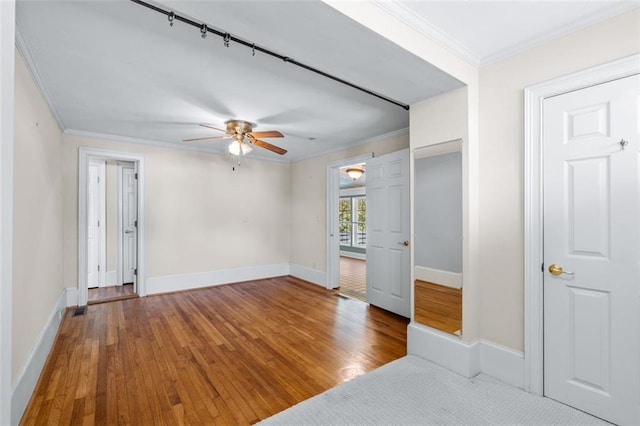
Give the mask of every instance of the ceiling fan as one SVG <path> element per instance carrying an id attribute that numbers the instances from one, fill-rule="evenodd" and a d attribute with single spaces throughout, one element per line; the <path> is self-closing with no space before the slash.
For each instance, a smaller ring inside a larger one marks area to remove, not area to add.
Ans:
<path id="1" fill-rule="evenodd" d="M 229 120 L 225 122 L 226 130 L 221 129 L 205 124 L 199 124 L 203 127 L 223 132 L 226 134 L 222 136 L 215 136 L 185 139 L 184 142 L 194 142 L 212 139 L 234 139 L 228 147 L 230 153 L 238 156 L 248 154 L 252 149 L 251 145 L 255 145 L 281 155 L 285 154 L 287 150 L 268 143 L 258 138 L 263 138 L 284 137 L 284 135 L 278 131 L 262 131 L 254 132 L 253 127 L 257 126 L 253 123 L 241 120 Z"/>

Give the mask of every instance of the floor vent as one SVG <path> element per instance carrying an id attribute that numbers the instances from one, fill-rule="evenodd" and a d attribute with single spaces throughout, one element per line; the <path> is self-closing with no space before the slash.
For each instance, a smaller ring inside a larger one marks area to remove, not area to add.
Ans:
<path id="1" fill-rule="evenodd" d="M 78 307 L 74 310 L 73 314 L 74 318 L 76 316 L 84 315 L 86 312 L 86 306 L 80 306 L 82 307 Z"/>

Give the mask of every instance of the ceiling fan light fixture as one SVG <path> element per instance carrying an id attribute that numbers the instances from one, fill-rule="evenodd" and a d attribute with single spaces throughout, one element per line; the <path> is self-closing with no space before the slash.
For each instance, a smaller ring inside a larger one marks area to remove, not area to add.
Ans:
<path id="1" fill-rule="evenodd" d="M 349 177 L 354 181 L 358 180 L 364 173 L 365 172 L 363 167 L 360 166 L 357 166 L 353 167 L 347 168 L 346 172 Z"/>
<path id="2" fill-rule="evenodd" d="M 230 153 L 237 156 L 244 155 L 245 155 L 252 151 L 252 149 L 248 144 L 235 140 L 229 145 L 228 149 Z"/>

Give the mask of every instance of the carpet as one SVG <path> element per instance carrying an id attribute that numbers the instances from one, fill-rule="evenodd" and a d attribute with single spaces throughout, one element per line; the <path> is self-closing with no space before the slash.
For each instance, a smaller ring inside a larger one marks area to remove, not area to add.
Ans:
<path id="1" fill-rule="evenodd" d="M 406 356 L 298 404 L 259 423 L 264 426 L 275 425 L 584 425 L 608 425 L 604 421 L 550 399 L 530 394 L 482 374 L 470 379 L 466 378 L 418 357 Z"/>

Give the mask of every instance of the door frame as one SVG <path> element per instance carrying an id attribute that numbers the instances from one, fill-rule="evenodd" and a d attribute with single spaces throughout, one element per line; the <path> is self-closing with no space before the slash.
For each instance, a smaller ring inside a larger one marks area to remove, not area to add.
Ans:
<path id="1" fill-rule="evenodd" d="M 543 360 L 544 356 L 543 337 L 543 282 L 544 274 L 542 270 L 543 256 L 543 197 L 542 174 L 543 166 L 542 137 L 544 100 L 551 97 L 640 73 L 640 53 L 534 85 L 526 87 L 524 93 L 524 259 L 524 390 L 539 395 L 544 395 Z"/>
<path id="2" fill-rule="evenodd" d="M 340 193 L 340 187 L 339 169 L 353 164 L 364 163 L 374 156 L 372 152 L 361 155 L 333 161 L 327 163 L 326 174 L 327 183 L 326 186 L 326 205 L 327 209 L 326 214 L 326 227 L 327 231 L 326 242 L 326 289 L 333 289 L 340 286 L 339 273 L 339 214 L 338 209 Z"/>
<path id="3" fill-rule="evenodd" d="M 137 199 L 138 205 L 137 268 L 138 296 L 146 296 L 146 262 L 145 203 L 145 157 L 139 154 L 84 147 L 79 147 L 78 188 L 78 305 L 83 306 L 87 304 L 88 297 L 87 278 L 87 200 L 88 178 L 88 164 L 91 159 L 100 159 L 132 162 L 137 165 L 138 181 L 138 188 Z"/>
<path id="4" fill-rule="evenodd" d="M 122 173 L 124 168 L 133 168 L 135 174 L 136 163 L 119 161 L 117 163 L 117 211 L 117 279 L 116 284 L 120 286 L 124 285 L 124 262 L 123 258 L 124 254 L 123 227 L 123 221 L 124 203 L 123 199 L 124 195 Z"/>

